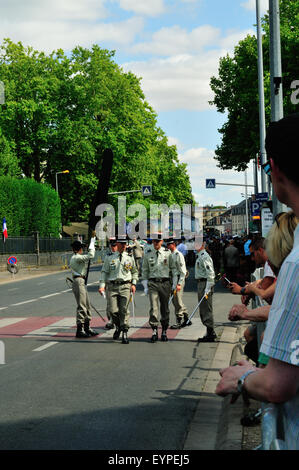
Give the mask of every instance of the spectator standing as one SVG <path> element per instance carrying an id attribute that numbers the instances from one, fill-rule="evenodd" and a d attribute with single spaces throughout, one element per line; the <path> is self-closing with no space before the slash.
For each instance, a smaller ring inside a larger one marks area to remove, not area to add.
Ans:
<path id="1" fill-rule="evenodd" d="M 224 268 L 228 278 L 230 282 L 236 282 L 237 280 L 237 276 L 240 265 L 240 256 L 239 251 L 235 246 L 234 241 L 235 240 L 231 239 L 228 246 L 224 249 Z"/>
<path id="2" fill-rule="evenodd" d="M 184 239 L 181 239 L 179 244 L 177 246 L 177 250 L 182 253 L 185 259 L 186 259 L 188 252 L 188 250 L 186 244 L 184 243 Z"/>
<path id="3" fill-rule="evenodd" d="M 232 393 L 244 393 L 263 402 L 284 403 L 286 440 L 286 446 L 288 450 L 299 450 L 299 306 L 299 225 L 294 232 L 294 248 L 284 262 L 279 272 L 274 299 L 271 308 L 261 348 L 261 352 L 270 357 L 269 361 L 265 368 L 260 369 L 254 368 L 246 361 L 240 361 L 238 366 L 226 368 L 220 371 L 221 379 L 216 388 L 216 394 L 223 396 Z M 297 217 L 299 217 L 299 175 L 294 166 L 297 162 L 295 157 L 298 153 L 299 112 L 272 123 L 267 131 L 266 142 L 266 150 L 269 160 L 269 167 L 268 174 L 271 174 L 274 192 L 280 201 L 293 209 Z"/>

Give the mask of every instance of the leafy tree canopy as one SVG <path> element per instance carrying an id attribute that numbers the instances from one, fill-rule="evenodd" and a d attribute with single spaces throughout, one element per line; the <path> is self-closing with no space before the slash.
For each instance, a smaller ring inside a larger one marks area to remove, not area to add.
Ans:
<path id="1" fill-rule="evenodd" d="M 216 148 L 216 159 L 220 168 L 225 169 L 235 169 L 239 171 L 245 170 L 250 160 L 254 158 L 259 151 L 259 106 L 258 83 L 258 65 L 257 40 L 255 36 L 248 35 L 245 39 L 239 42 L 234 51 L 233 57 L 227 56 L 220 59 L 218 77 L 211 77 L 210 85 L 215 95 L 211 104 L 216 106 L 217 110 L 222 113 L 227 113 L 227 120 L 219 131 L 222 135 L 222 144 Z M 291 84 L 294 80 L 299 79 L 299 63 L 298 59 L 299 41 L 298 31 L 299 27 L 299 0 L 280 0 L 281 40 L 283 87 L 284 101 L 284 115 L 296 112 L 296 105 L 291 103 Z M 262 41 L 263 45 L 264 73 L 265 107 L 266 125 L 270 124 L 270 67 L 269 46 L 270 42 L 269 21 L 269 16 L 265 15 L 262 22 L 264 32 Z"/>
<path id="2" fill-rule="evenodd" d="M 10 163 L 11 172 L 17 175 L 19 171 L 38 182 L 46 181 L 55 187 L 55 173 L 68 169 L 70 173 L 57 175 L 64 223 L 75 220 L 87 221 L 90 204 L 97 186 L 104 150 L 109 147 L 115 156 L 109 192 L 138 189 L 145 184 L 153 185 L 153 202 L 162 200 L 166 204 L 176 203 L 180 205 L 190 202 L 192 195 L 189 177 L 185 165 L 179 163 L 176 148 L 168 145 L 164 132 L 157 125 L 157 115 L 146 100 L 140 85 L 140 79 L 130 72 L 126 73 L 113 61 L 114 52 L 103 49 L 96 45 L 89 49 L 76 46 L 68 56 L 61 49 L 48 55 L 6 38 L 0 49 L 0 80 L 4 83 L 6 101 L 0 116 L 0 145 L 6 145 L 6 152 L 15 163 Z M 128 197 L 128 203 L 141 201 L 139 194 Z M 116 202 L 111 195 L 109 202 Z"/>

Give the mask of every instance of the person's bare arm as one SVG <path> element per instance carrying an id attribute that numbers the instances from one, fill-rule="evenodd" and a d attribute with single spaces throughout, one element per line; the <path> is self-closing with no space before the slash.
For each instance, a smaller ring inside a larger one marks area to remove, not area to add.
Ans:
<path id="1" fill-rule="evenodd" d="M 240 361 L 238 366 L 234 366 L 220 370 L 221 379 L 218 384 L 216 390 L 216 394 L 223 396 L 237 393 L 237 385 L 240 378 L 247 370 L 252 369 L 257 373 L 249 374 L 245 381 L 245 388 L 250 397 L 263 402 L 282 403 L 291 400 L 296 394 L 298 389 L 299 377 L 299 367 L 285 362 L 270 358 L 268 365 L 262 369 L 254 368 L 248 361 Z"/>
<path id="2" fill-rule="evenodd" d="M 252 293 L 259 297 L 263 299 L 267 299 L 273 297 L 275 293 L 276 284 L 276 280 L 275 282 L 265 289 L 260 288 L 254 285 L 250 284 L 247 285 L 246 290 L 250 293 Z"/>
<path id="3" fill-rule="evenodd" d="M 252 310 L 247 308 L 245 305 L 241 304 L 239 305 L 234 305 L 230 311 L 228 318 L 228 319 L 232 321 L 241 320 L 247 320 L 257 322 L 261 322 L 266 321 L 268 320 L 269 312 L 271 308 L 271 306 L 269 305 L 257 308 Z"/>

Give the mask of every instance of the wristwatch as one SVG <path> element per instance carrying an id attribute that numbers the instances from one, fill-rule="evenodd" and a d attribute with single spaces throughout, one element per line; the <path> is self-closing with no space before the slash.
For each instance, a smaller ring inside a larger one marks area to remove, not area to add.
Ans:
<path id="1" fill-rule="evenodd" d="M 250 369 L 243 375 L 242 375 L 238 381 L 237 388 L 239 394 L 245 393 L 243 392 L 245 391 L 244 386 L 245 380 L 249 374 L 253 373 L 257 371 L 254 369 Z"/>

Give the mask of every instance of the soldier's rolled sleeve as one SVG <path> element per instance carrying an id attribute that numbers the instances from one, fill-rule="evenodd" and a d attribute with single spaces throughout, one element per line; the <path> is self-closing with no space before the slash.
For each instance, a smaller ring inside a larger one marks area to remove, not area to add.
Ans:
<path id="1" fill-rule="evenodd" d="M 132 275 L 132 284 L 135 285 L 137 284 L 139 277 L 138 275 L 138 271 L 135 261 L 133 262 Z"/>
<path id="2" fill-rule="evenodd" d="M 100 279 L 100 288 L 104 288 L 106 284 L 107 279 L 109 272 L 109 263 L 106 258 L 103 265 L 101 272 Z"/>
<path id="3" fill-rule="evenodd" d="M 214 282 L 215 276 L 214 270 L 211 262 L 207 261 L 209 260 L 205 260 L 203 261 L 206 272 L 207 277 L 207 281 L 212 283 Z"/>
<path id="4" fill-rule="evenodd" d="M 142 267 L 142 279 L 144 280 L 148 280 L 149 278 L 149 268 L 147 255 L 146 257 L 145 255 Z"/>

